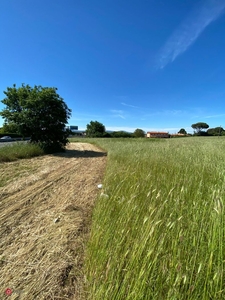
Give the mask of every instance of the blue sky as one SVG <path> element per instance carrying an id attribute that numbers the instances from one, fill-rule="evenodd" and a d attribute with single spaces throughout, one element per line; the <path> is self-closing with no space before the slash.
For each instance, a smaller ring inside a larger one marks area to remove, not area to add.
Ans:
<path id="1" fill-rule="evenodd" d="M 79 0 L 0 0 L 0 36 L 1 40 L 0 53 L 0 99 L 4 98 L 4 90 L 15 83 L 19 86 L 23 83 L 31 85 L 39 85 L 58 88 L 58 92 L 72 110 L 72 116 L 69 125 L 78 125 L 79 129 L 86 129 L 86 125 L 92 121 L 102 122 L 108 130 L 127 130 L 133 132 L 137 127 L 147 131 L 156 130 L 174 133 L 183 128 L 192 133 L 191 125 L 198 122 L 206 122 L 210 128 L 220 126 L 225 127 L 225 0 L 185 0 Z M 0 111 L 4 106 L 0 102 Z M 0 126 L 4 123 L 0 118 Z"/>

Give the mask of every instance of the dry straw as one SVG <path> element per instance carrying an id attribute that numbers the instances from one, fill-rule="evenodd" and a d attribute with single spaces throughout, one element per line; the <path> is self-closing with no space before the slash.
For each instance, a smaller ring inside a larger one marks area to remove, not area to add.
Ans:
<path id="1" fill-rule="evenodd" d="M 97 185 L 102 179 L 106 159 L 105 154 L 90 145 L 70 144 L 68 151 L 64 154 L 42 157 L 10 163 L 11 174 L 7 164 L 1 164 L 1 177 L 6 183 L 0 190 L 0 266 L 1 270 L 0 277 L 0 300 L 4 295 L 4 291 L 8 288 L 12 289 L 11 299 L 85 299 L 84 276 L 83 270 L 84 250 L 89 233 L 91 213 L 96 196 L 99 192 Z M 3 176 L 7 173 L 7 182 Z M 19 165 L 24 166 L 18 169 L 17 169 Z"/>

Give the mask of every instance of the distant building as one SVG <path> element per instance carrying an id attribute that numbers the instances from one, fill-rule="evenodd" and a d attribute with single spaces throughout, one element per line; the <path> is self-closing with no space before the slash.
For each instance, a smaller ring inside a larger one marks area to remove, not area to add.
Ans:
<path id="1" fill-rule="evenodd" d="M 162 132 L 150 131 L 152 132 L 147 132 L 146 137 L 149 138 L 169 138 L 170 136 L 168 132 Z"/>

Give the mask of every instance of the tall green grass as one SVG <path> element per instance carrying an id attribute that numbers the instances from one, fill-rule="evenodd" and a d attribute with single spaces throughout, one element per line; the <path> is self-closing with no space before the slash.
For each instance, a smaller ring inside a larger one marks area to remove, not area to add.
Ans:
<path id="1" fill-rule="evenodd" d="M 37 145 L 29 143 L 23 143 L 19 142 L 15 143 L 15 142 L 10 145 L 0 147 L 0 163 L 3 162 L 7 162 L 14 161 L 18 159 L 29 158 L 37 156 L 45 154 L 44 153 L 44 151 Z"/>
<path id="2" fill-rule="evenodd" d="M 108 151 L 108 163 L 102 192 L 98 199 L 93 216 L 93 222 L 90 240 L 87 251 L 86 265 L 89 299 L 130 300 L 140 299 L 155 300 L 192 300 L 225 299 L 225 217 L 224 213 L 225 189 L 225 138 L 203 138 L 190 138 L 158 140 L 153 141 L 148 139 L 100 139 L 94 141 L 100 146 Z"/>

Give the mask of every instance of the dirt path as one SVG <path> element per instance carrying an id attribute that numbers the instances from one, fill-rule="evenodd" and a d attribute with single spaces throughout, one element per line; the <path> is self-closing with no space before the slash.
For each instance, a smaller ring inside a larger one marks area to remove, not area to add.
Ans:
<path id="1" fill-rule="evenodd" d="M 8 299 L 4 292 L 8 287 L 12 292 L 10 299 L 85 299 L 83 288 L 85 278 L 83 272 L 84 247 L 89 235 L 91 214 L 96 197 L 99 192 L 97 185 L 102 182 L 106 161 L 106 154 L 91 144 L 70 143 L 66 153 L 24 160 L 0 165 L 0 182 L 2 182 L 0 189 L 0 299 Z"/>

